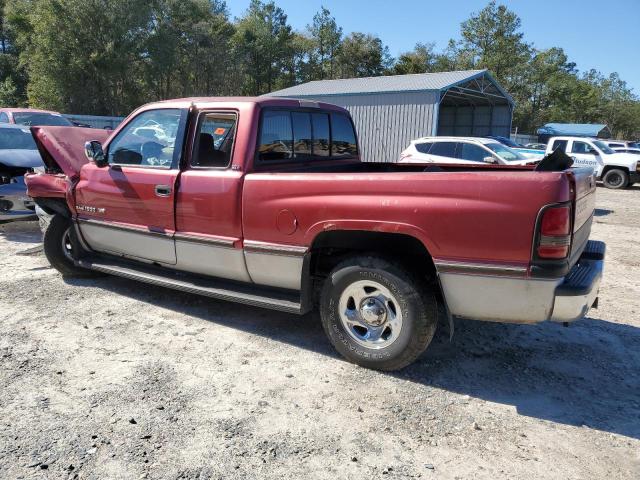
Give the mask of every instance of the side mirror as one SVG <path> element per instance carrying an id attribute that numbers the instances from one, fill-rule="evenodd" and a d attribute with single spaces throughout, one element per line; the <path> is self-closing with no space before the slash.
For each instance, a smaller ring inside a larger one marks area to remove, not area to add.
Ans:
<path id="1" fill-rule="evenodd" d="M 483 158 L 483 162 L 485 163 L 492 164 L 496 164 L 498 163 L 495 157 L 491 156 L 488 156 Z"/>
<path id="2" fill-rule="evenodd" d="M 95 163 L 97 167 L 101 168 L 107 166 L 108 164 L 105 153 L 104 152 L 101 143 L 97 141 L 90 141 L 85 143 L 85 154 L 89 160 Z"/>

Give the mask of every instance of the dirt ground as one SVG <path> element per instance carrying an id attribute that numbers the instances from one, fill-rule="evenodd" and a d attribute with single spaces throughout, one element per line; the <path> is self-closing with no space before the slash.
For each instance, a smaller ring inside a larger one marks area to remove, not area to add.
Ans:
<path id="1" fill-rule="evenodd" d="M 300 317 L 221 302 L 111 277 L 89 280 L 63 280 L 36 248 L 41 238 L 35 221 L 0 226 L 0 478 L 173 479 L 353 479 L 386 478 L 458 479 L 640 479 L 640 187 L 622 192 L 600 189 L 592 237 L 608 242 L 608 257 L 599 308 L 569 328 L 553 324 L 525 326 L 459 321 L 451 344 L 444 329 L 417 363 L 397 374 L 377 373 L 348 364 L 336 355 L 325 338 L 316 314 Z"/>

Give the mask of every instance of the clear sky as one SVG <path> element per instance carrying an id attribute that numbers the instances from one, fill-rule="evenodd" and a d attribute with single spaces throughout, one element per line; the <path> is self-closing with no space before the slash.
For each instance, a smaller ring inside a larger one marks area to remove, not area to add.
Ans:
<path id="1" fill-rule="evenodd" d="M 581 72 L 594 68 L 606 74 L 617 71 L 635 92 L 640 96 L 640 0 L 507 0 L 503 2 L 520 16 L 526 41 L 534 44 L 537 48 L 562 47 Z M 459 38 L 460 23 L 471 15 L 486 6 L 487 0 L 274 0 L 286 12 L 293 29 L 303 30 L 322 5 L 329 9 L 345 33 L 360 31 L 379 36 L 394 56 L 413 47 L 418 42 L 435 42 L 438 49 L 444 48 L 450 38 Z M 233 17 L 241 16 L 249 5 L 249 0 L 226 0 Z"/>

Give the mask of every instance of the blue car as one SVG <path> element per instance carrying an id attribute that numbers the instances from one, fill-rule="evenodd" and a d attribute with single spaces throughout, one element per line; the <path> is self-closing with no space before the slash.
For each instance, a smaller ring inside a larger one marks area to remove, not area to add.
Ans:
<path id="1" fill-rule="evenodd" d="M 545 153 L 544 149 L 541 150 L 528 148 L 506 137 L 500 136 L 487 136 L 484 138 L 490 138 L 499 142 L 500 143 L 513 149 L 516 149 L 521 152 L 536 155 L 540 155 L 538 156 L 543 157 Z"/>

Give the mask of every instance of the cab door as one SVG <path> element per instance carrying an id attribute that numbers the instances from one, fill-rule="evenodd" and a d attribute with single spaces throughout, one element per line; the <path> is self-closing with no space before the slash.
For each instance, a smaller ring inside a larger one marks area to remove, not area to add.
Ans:
<path id="1" fill-rule="evenodd" d="M 240 112 L 228 109 L 217 109 L 200 111 L 193 135 L 191 154 L 183 165 L 176 205 L 176 243 L 177 263 L 175 268 L 193 273 L 245 282 L 251 281 L 247 268 L 242 247 L 242 213 L 241 204 L 243 180 L 242 166 L 246 154 L 247 144 L 236 147 L 235 140 Z M 248 117 L 239 133 L 246 139 L 250 134 L 248 128 L 252 123 Z"/>
<path id="2" fill-rule="evenodd" d="M 80 171 L 80 180 L 75 190 L 77 215 L 79 228 L 85 241 L 94 250 L 144 261 L 173 265 L 177 262 L 174 242 L 175 224 L 174 210 L 176 182 L 180 172 L 179 167 L 188 109 L 175 108 L 145 110 L 129 121 L 105 147 L 108 166 L 100 168 L 94 163 L 85 164 Z"/>
<path id="3" fill-rule="evenodd" d="M 591 144 L 585 141 L 571 140 L 570 155 L 573 158 L 575 166 L 586 167 L 592 167 L 598 176 L 602 170 L 603 160 L 599 151 Z"/>

